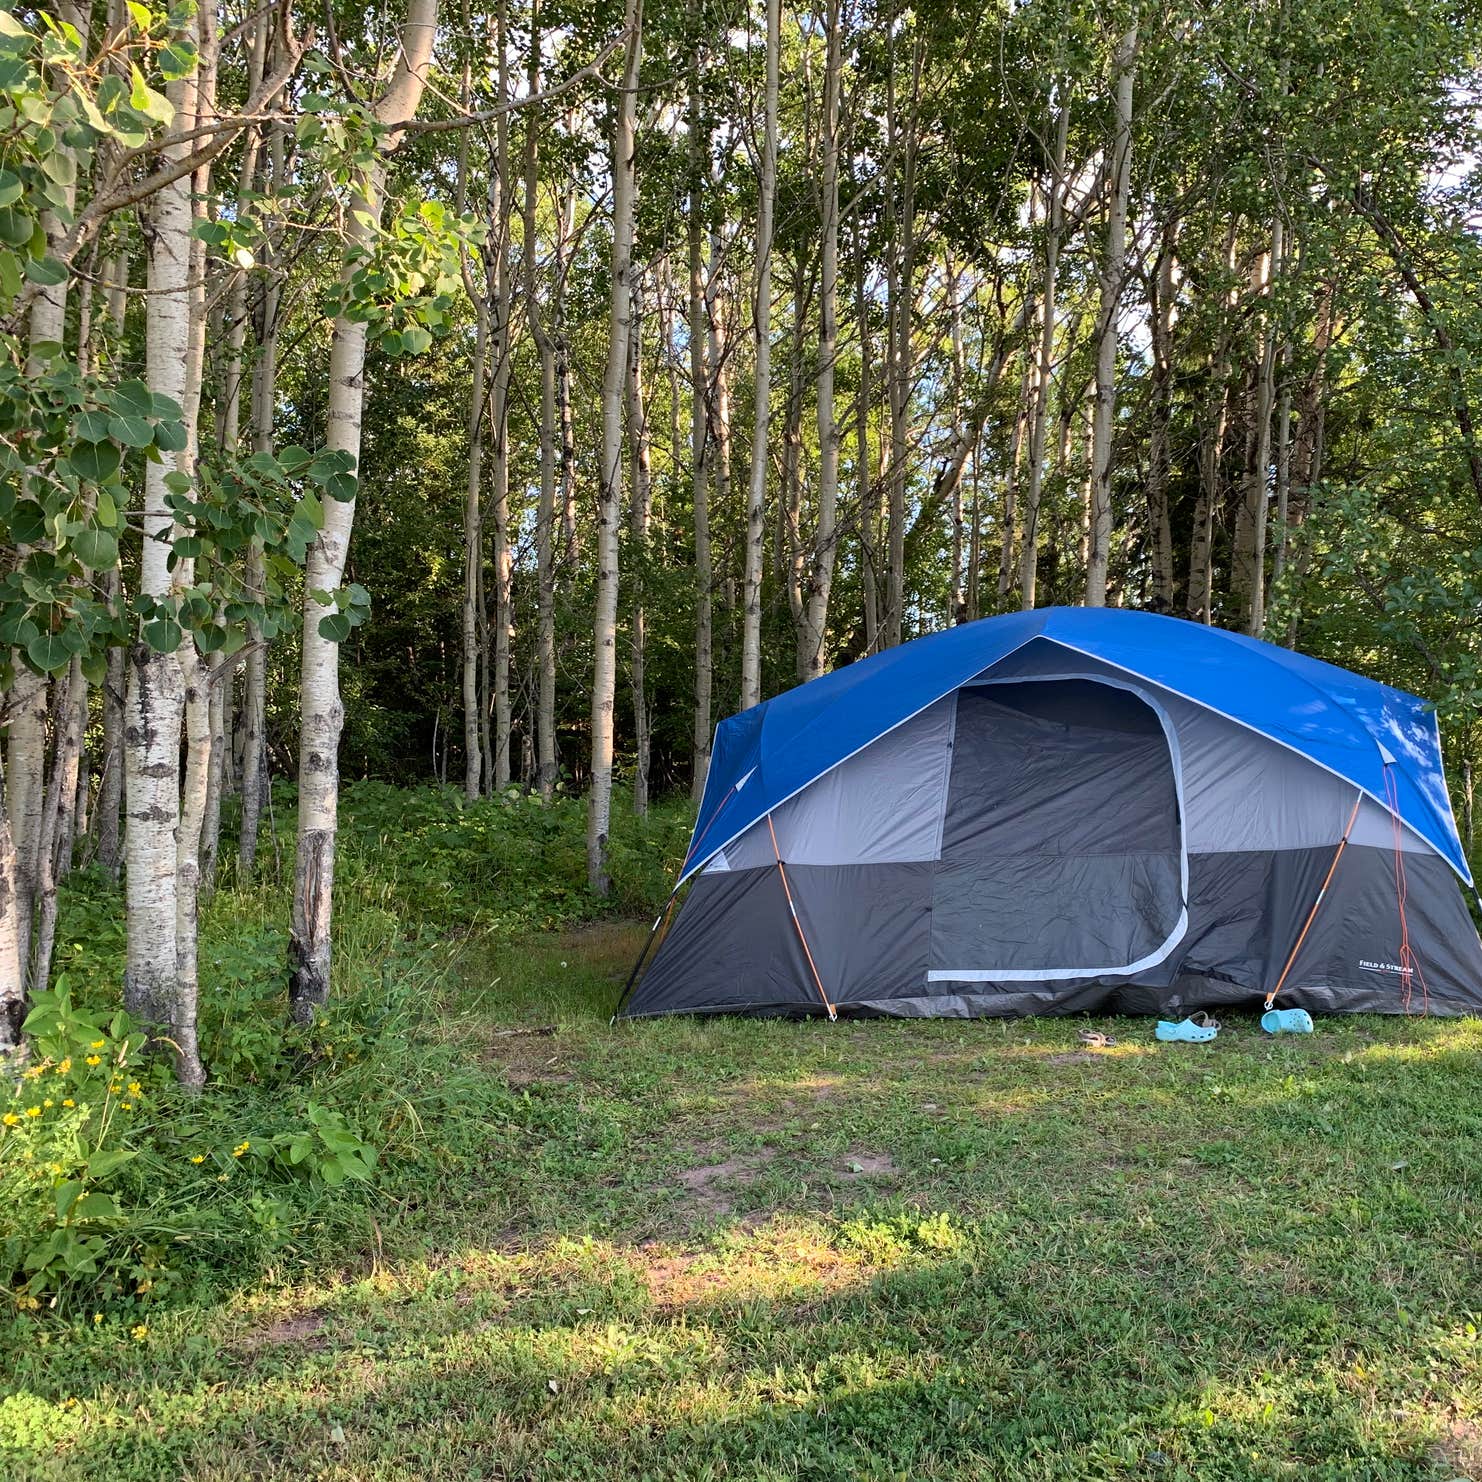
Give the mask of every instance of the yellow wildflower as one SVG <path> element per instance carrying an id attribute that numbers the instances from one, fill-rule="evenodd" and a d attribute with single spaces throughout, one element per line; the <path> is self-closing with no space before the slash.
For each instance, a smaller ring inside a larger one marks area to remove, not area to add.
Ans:
<path id="1" fill-rule="evenodd" d="M 142 1094 L 142 1085 L 137 1081 L 131 1081 L 128 1085 L 128 1090 L 131 1095 L 138 1096 Z"/>
<path id="2" fill-rule="evenodd" d="M 110 1082 L 109 1091 L 110 1094 L 118 1094 L 122 1089 L 122 1083 L 117 1081 Z"/>
<path id="3" fill-rule="evenodd" d="M 23 1310 L 29 1311 L 33 1311 L 38 1309 L 40 1305 L 39 1299 L 32 1295 L 27 1294 L 20 1296 L 17 1300 L 17 1306 Z"/>
<path id="4" fill-rule="evenodd" d="M 205 1161 L 205 1156 L 200 1154 L 191 1156 L 189 1161 L 193 1164 L 198 1165 Z"/>
<path id="5" fill-rule="evenodd" d="M 96 1050 L 103 1048 L 106 1042 L 105 1040 L 100 1038 L 91 1042 L 90 1047 L 91 1049 Z"/>
<path id="6" fill-rule="evenodd" d="M 26 1116 L 32 1118 L 39 1118 L 43 1112 L 41 1106 L 31 1106 L 26 1109 Z"/>
<path id="7" fill-rule="evenodd" d="M 120 1103 L 123 1110 L 130 1111 L 133 1109 L 133 1102 L 125 1101 Z"/>
<path id="8" fill-rule="evenodd" d="M 0 1120 L 6 1126 L 15 1126 L 22 1120 L 15 1112 L 6 1112 Z"/>
<path id="9" fill-rule="evenodd" d="M 68 1073 L 71 1068 L 72 1062 L 70 1057 L 65 1057 L 56 1068 L 55 1073 L 59 1075 Z"/>
<path id="10" fill-rule="evenodd" d="M 141 1323 L 134 1326 L 131 1330 L 131 1336 L 137 1341 L 141 1341 L 147 1337 L 149 1330 L 147 1324 Z"/>
<path id="11" fill-rule="evenodd" d="M 71 1098 L 64 1098 L 61 1104 L 64 1108 L 71 1109 L 75 1107 L 75 1101 Z"/>
<path id="12" fill-rule="evenodd" d="M 24 1073 L 25 1078 L 30 1079 L 36 1079 L 43 1073 L 43 1067 L 38 1064 L 27 1069 Z"/>
<path id="13" fill-rule="evenodd" d="M 46 1098 L 43 1102 L 43 1106 L 48 1109 L 52 1108 L 55 1104 L 52 1098 Z"/>
<path id="14" fill-rule="evenodd" d="M 99 1312 L 95 1312 L 93 1316 L 93 1323 L 96 1325 L 101 1325 L 104 1319 L 103 1313 Z"/>
<path id="15" fill-rule="evenodd" d="M 88 1067 L 97 1067 L 101 1062 L 100 1057 L 96 1054 L 87 1055 L 85 1062 Z"/>
<path id="16" fill-rule="evenodd" d="M 233 1151 L 233 1156 L 240 1159 L 250 1148 L 250 1141 L 244 1139 Z"/>

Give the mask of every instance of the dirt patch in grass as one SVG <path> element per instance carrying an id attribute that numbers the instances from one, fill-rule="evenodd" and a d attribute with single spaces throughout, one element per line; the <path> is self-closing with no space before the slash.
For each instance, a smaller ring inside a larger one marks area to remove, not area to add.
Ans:
<path id="1" fill-rule="evenodd" d="M 501 1031 L 485 1045 L 483 1059 L 503 1073 L 511 1087 L 518 1090 L 541 1084 L 568 1085 L 574 1077 L 563 1065 L 564 1046 L 560 1044 L 555 1027 L 540 1027 L 527 1030 Z"/>
<path id="2" fill-rule="evenodd" d="M 841 1163 L 841 1176 L 848 1181 L 857 1181 L 869 1178 L 881 1178 L 893 1176 L 899 1171 L 890 1155 L 859 1151 L 845 1153 Z"/>
<path id="3" fill-rule="evenodd" d="M 1052 1054 L 1045 1057 L 1045 1063 L 1055 1065 L 1068 1065 L 1094 1063 L 1103 1057 L 1093 1051 L 1082 1050 L 1064 1052 Z"/>
<path id="4" fill-rule="evenodd" d="M 271 1347 L 298 1346 L 315 1351 L 325 1348 L 328 1340 L 324 1332 L 328 1320 L 326 1314 L 319 1310 L 311 1309 L 281 1318 L 264 1327 L 247 1334 L 234 1346 L 241 1352 L 251 1354 Z"/>
<path id="5" fill-rule="evenodd" d="M 682 1170 L 677 1175 L 677 1181 L 689 1196 L 692 1202 L 708 1214 L 723 1217 L 734 1212 L 734 1204 L 724 1186 L 750 1183 L 774 1155 L 770 1149 L 762 1149 L 752 1154 L 727 1158 L 722 1161 L 695 1165 Z"/>
<path id="6" fill-rule="evenodd" d="M 1482 1478 L 1482 1424 L 1458 1417 L 1447 1422 L 1431 1450 L 1436 1465 L 1452 1477 L 1469 1479 Z"/>

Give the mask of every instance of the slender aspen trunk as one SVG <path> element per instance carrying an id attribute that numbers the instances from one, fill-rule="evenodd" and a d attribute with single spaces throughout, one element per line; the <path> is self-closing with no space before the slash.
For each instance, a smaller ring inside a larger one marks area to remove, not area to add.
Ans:
<path id="1" fill-rule="evenodd" d="M 1117 321 L 1125 274 L 1127 213 L 1130 193 L 1133 90 L 1138 28 L 1135 19 L 1118 44 L 1114 57 L 1116 121 L 1112 144 L 1111 178 L 1106 242 L 1101 273 L 1091 478 L 1090 539 L 1086 570 L 1085 605 L 1105 606 L 1113 526 L 1112 487 L 1118 329 Z"/>
<path id="2" fill-rule="evenodd" d="M 122 862 L 120 823 L 124 792 L 123 711 L 126 684 L 125 649 L 114 644 L 107 649 L 105 674 L 101 694 L 102 749 L 97 803 L 94 812 L 97 836 L 97 860 L 108 879 L 117 881 Z M 124 332 L 130 259 L 125 251 L 111 259 L 105 271 L 107 290 L 105 301 L 110 345 L 120 344 Z M 105 598 L 110 609 L 117 610 L 121 599 L 121 576 L 116 566 L 104 576 Z"/>
<path id="3" fill-rule="evenodd" d="M 476 282 L 469 252 L 461 252 L 460 265 L 465 288 L 475 313 L 475 334 L 465 426 L 468 462 L 463 513 L 463 579 L 460 668 L 464 763 L 464 796 L 469 802 L 480 798 L 484 779 L 484 730 L 481 704 L 480 665 L 484 652 L 481 592 L 483 547 L 481 503 L 489 331 L 487 271 L 482 285 Z M 460 133 L 455 203 L 460 216 L 467 209 L 470 133 Z M 466 59 L 462 71 L 461 99 L 464 110 L 471 108 L 472 63 Z M 462 19 L 465 32 L 471 28 L 468 0 L 463 0 Z"/>
<path id="4" fill-rule="evenodd" d="M 489 315 L 482 295 L 475 300 L 476 326 L 467 415 L 468 465 L 463 515 L 464 568 L 461 674 L 465 763 L 464 794 L 471 802 L 481 796 L 483 755 L 480 694 L 481 625 L 479 620 L 483 548 L 481 498 L 489 332 Z"/>
<path id="5" fill-rule="evenodd" d="M 795 264 L 792 283 L 793 323 L 789 347 L 789 377 L 782 438 L 783 452 L 782 498 L 779 526 L 782 573 L 795 633 L 795 641 L 801 637 L 805 622 L 804 589 L 806 560 L 801 532 L 802 518 L 802 423 L 803 389 L 802 355 L 806 324 L 806 306 L 802 264 Z"/>
<path id="6" fill-rule="evenodd" d="M 1270 302 L 1275 276 L 1284 252 L 1284 224 L 1279 214 L 1272 224 L 1270 252 L 1263 257 L 1258 292 L 1267 300 L 1260 341 L 1260 359 L 1257 375 L 1250 463 L 1246 470 L 1236 537 L 1234 584 L 1242 604 L 1241 619 L 1246 632 L 1258 637 L 1265 626 L 1265 577 L 1272 428 L 1279 338 Z"/>
<path id="7" fill-rule="evenodd" d="M 835 415 L 835 364 L 838 352 L 840 85 L 842 65 L 842 0 L 827 0 L 824 16 L 826 31 L 822 134 L 820 298 L 817 389 L 817 423 L 819 446 L 819 472 L 817 520 L 803 627 L 800 636 L 797 671 L 802 682 L 816 678 L 828 668 L 827 625 L 837 549 L 837 515 L 841 430 Z"/>
<path id="8" fill-rule="evenodd" d="M 127 1010 L 173 1051 L 178 1078 L 190 1087 L 204 1079 L 195 1044 L 195 1001 L 178 972 L 180 753 L 185 698 L 180 655 L 159 652 L 140 640 L 131 648 L 124 732 L 126 764 L 126 893 L 127 947 L 124 997 Z M 146 312 L 146 372 L 151 391 L 177 402 L 188 418 L 198 394 L 190 385 L 193 368 L 199 369 L 191 324 L 192 180 L 184 177 L 160 189 L 151 199 Z M 167 504 L 166 464 L 145 463 L 141 595 L 168 600 L 184 573 L 171 572 L 169 558 L 175 520 Z M 197 79 L 170 84 L 176 138 L 194 128 L 199 91 Z M 173 469 L 190 476 L 195 431 L 187 424 L 187 447 Z M 181 138 L 164 149 L 166 160 L 183 155 L 190 146 Z"/>
<path id="9" fill-rule="evenodd" d="M 514 205 L 508 112 L 501 112 L 495 122 L 495 155 L 489 190 L 489 226 L 493 237 L 494 298 L 490 340 L 492 356 L 489 407 L 489 426 L 492 452 L 491 483 L 493 607 L 494 630 L 492 647 L 493 789 L 501 792 L 511 781 L 511 740 L 512 712 L 510 686 L 513 627 L 513 574 L 509 496 L 509 398 L 512 369 L 511 325 L 514 293 L 510 259 L 511 224 Z M 499 97 L 509 98 L 507 0 L 497 0 L 495 37 Z"/>
<path id="10" fill-rule="evenodd" d="M 1174 594 L 1173 548 L 1169 505 L 1170 455 L 1170 426 L 1173 398 L 1172 380 L 1175 230 L 1170 223 L 1164 230 L 1160 252 L 1151 278 L 1152 380 L 1149 422 L 1147 497 L 1151 569 L 1152 609 L 1165 613 L 1173 612 Z"/>
<path id="11" fill-rule="evenodd" d="M 692 64 L 690 85 L 687 232 L 689 300 L 687 321 L 690 376 L 690 471 L 694 534 L 695 623 L 695 703 L 692 748 L 692 796 L 700 800 L 708 771 L 712 741 L 713 637 L 713 579 L 709 514 L 709 470 L 707 466 L 709 384 L 706 361 L 707 323 L 703 251 L 703 196 L 705 171 L 703 151 L 708 150 L 708 139 L 701 139 L 703 114 L 697 61 Z"/>
<path id="12" fill-rule="evenodd" d="M 591 715 L 591 781 L 587 828 L 588 884 L 594 893 L 605 896 L 610 892 L 607 858 L 613 772 L 618 586 L 618 535 L 622 504 L 623 403 L 632 304 L 631 279 L 636 186 L 635 169 L 635 112 L 642 48 L 642 0 L 625 0 L 626 55 L 621 92 L 616 102 L 612 144 L 613 214 L 609 351 L 602 389 L 603 428 L 596 555 L 597 578 L 594 630 L 595 655 Z"/>
<path id="13" fill-rule="evenodd" d="M 1017 558 L 1016 539 L 1018 532 L 1018 498 L 1035 371 L 1033 359 L 1026 359 L 1011 437 L 1001 525 L 999 563 L 996 588 L 1000 606 L 1011 591 L 1019 565 Z M 974 473 L 974 486 L 968 601 L 970 620 L 980 616 L 979 582 L 980 578 L 978 548 L 982 529 Z"/>
<path id="14" fill-rule="evenodd" d="M 965 373 L 965 355 L 960 297 L 961 276 L 949 249 L 945 268 L 948 308 L 951 379 L 950 396 L 953 423 L 960 426 L 963 416 L 963 381 Z M 964 516 L 962 483 L 960 477 L 953 481 L 950 505 L 950 560 L 948 625 L 959 624 L 965 620 L 966 610 Z"/>
<path id="15" fill-rule="evenodd" d="M 1034 374 L 1030 418 L 1028 483 L 1023 502 L 1020 560 L 1020 600 L 1023 611 L 1036 606 L 1039 532 L 1045 477 L 1045 459 L 1057 324 L 1057 282 L 1059 253 L 1064 229 L 1065 170 L 1071 105 L 1067 96 L 1057 109 L 1046 222 L 1044 269 L 1040 311 L 1040 335 L 1038 356 Z"/>
<path id="16" fill-rule="evenodd" d="M 41 844 L 37 857 L 36 918 L 27 981 L 32 993 L 46 988 L 49 979 L 58 910 L 57 883 L 70 866 L 72 846 L 71 817 L 75 802 L 86 718 L 87 686 L 79 658 L 73 658 L 65 680 L 58 680 L 58 700 L 52 768 L 44 805 Z"/>
<path id="17" fill-rule="evenodd" d="M 1292 353 L 1291 341 L 1287 339 L 1283 342 L 1279 358 L 1277 414 L 1274 436 L 1275 490 L 1277 529 L 1273 550 L 1271 584 L 1272 593 L 1277 594 L 1284 578 L 1288 548 L 1288 534 L 1292 464 L 1292 439 L 1291 435 L 1293 400 L 1290 380 Z"/>
<path id="18" fill-rule="evenodd" d="M 24 1042 L 22 1027 L 26 1013 L 16 888 L 17 864 L 15 846 L 5 802 L 5 777 L 0 774 L 0 1070 L 4 1069 L 4 1061 L 20 1055 Z"/>
<path id="19" fill-rule="evenodd" d="M 630 681 L 634 720 L 635 757 L 633 808 L 639 818 L 647 815 L 649 800 L 649 776 L 651 747 L 649 701 L 646 684 L 646 623 L 645 598 L 652 499 L 650 434 L 642 376 L 642 338 L 643 308 L 641 280 L 633 281 L 627 376 L 628 427 L 631 461 L 631 539 L 634 555 L 633 594 L 630 641 L 631 664 Z"/>
<path id="20" fill-rule="evenodd" d="M 922 43 L 919 37 L 913 42 L 911 65 L 911 105 L 903 140 L 896 104 L 893 66 L 887 76 L 888 148 L 892 170 L 887 193 L 890 245 L 887 285 L 887 390 L 890 413 L 890 460 L 887 484 L 887 555 L 885 612 L 880 635 L 881 647 L 895 646 L 902 641 L 906 588 L 905 549 L 910 420 L 914 373 L 913 355 L 916 209 L 917 113 L 923 65 Z M 895 173 L 900 168 L 900 195 L 897 203 Z"/>
<path id="21" fill-rule="evenodd" d="M 250 620 L 243 672 L 243 735 L 241 777 L 241 816 L 238 845 L 238 878 L 248 882 L 254 873 L 261 818 L 267 804 L 269 783 L 266 746 L 266 692 L 267 670 L 266 642 L 260 624 Z M 252 451 L 269 455 L 273 449 L 277 386 L 278 339 L 281 297 L 275 262 L 276 240 L 271 234 L 259 252 L 265 269 L 257 315 L 257 352 L 251 379 Z M 281 126 L 270 128 L 266 153 L 267 190 L 271 193 L 286 182 L 286 143 Z M 260 540 L 250 541 L 245 558 L 245 584 L 252 601 L 262 602 L 266 581 L 265 554 Z"/>
<path id="22" fill-rule="evenodd" d="M 310 551 L 305 572 L 300 694 L 299 813 L 289 952 L 289 1004 L 294 1021 L 306 1025 L 329 997 L 333 887 L 338 803 L 338 748 L 344 713 L 339 694 L 339 643 L 322 632 L 320 624 L 327 613 L 312 593 L 337 590 L 342 583 L 355 509 L 355 500 L 327 500 L 321 533 Z M 335 321 L 331 339 L 326 447 L 350 454 L 358 469 L 361 440 L 366 344 L 366 324 L 343 316 Z M 399 141 L 398 126 L 412 119 L 420 101 L 436 28 L 438 0 L 410 0 L 396 72 L 374 111 L 387 130 L 380 147 L 389 152 Z M 348 230 L 352 245 L 364 244 L 370 234 L 360 217 L 379 220 L 385 161 L 379 154 L 366 168 L 356 190 L 356 208 Z"/>
<path id="23" fill-rule="evenodd" d="M 538 257 L 539 109 L 527 109 L 525 124 L 524 190 L 522 206 L 524 285 L 527 322 L 538 355 L 540 372 L 540 488 L 536 522 L 537 600 L 536 665 L 536 784 L 540 797 L 548 802 L 553 797 L 558 775 L 555 727 L 556 699 L 554 552 L 556 511 L 556 389 L 555 348 L 540 307 Z M 527 94 L 532 97 L 540 93 L 540 0 L 532 0 L 531 20 L 532 36 L 528 59 Z M 562 272 L 559 249 L 554 270 L 558 276 Z"/>
<path id="24" fill-rule="evenodd" d="M 759 704 L 761 697 L 761 597 L 765 526 L 765 494 L 770 451 L 769 438 L 772 309 L 771 294 L 774 197 L 776 192 L 781 0 L 765 0 L 766 30 L 765 93 L 757 223 L 753 315 L 755 347 L 753 431 L 747 496 L 743 591 L 740 710 Z"/>
<path id="25" fill-rule="evenodd" d="M 855 310 L 860 341 L 860 377 L 855 413 L 855 467 L 856 495 L 859 512 L 860 557 L 866 653 L 875 653 L 879 648 L 882 617 L 877 562 L 879 538 L 879 486 L 872 474 L 869 437 L 871 382 L 871 339 L 868 314 L 867 267 L 864 255 L 857 252 L 857 271 L 855 283 Z"/>
<path id="26" fill-rule="evenodd" d="M 1192 620 L 1211 624 L 1213 616 L 1213 520 L 1220 503 L 1220 480 L 1233 391 L 1230 382 L 1230 319 L 1235 301 L 1233 289 L 1226 297 L 1226 318 L 1219 328 L 1216 347 L 1209 360 L 1208 394 L 1202 420 L 1200 451 L 1200 486 L 1195 506 L 1190 542 L 1190 561 L 1186 597 L 1186 615 Z M 1237 245 L 1237 222 L 1232 221 L 1227 229 L 1224 244 L 1224 258 L 1227 271 L 1233 274 Z"/>

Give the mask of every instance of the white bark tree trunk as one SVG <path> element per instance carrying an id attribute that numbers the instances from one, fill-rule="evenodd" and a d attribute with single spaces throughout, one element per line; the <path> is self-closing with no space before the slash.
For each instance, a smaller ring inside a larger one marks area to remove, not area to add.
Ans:
<path id="1" fill-rule="evenodd" d="M 1040 336 L 1037 362 L 1034 370 L 1030 421 L 1028 482 L 1023 501 L 1020 559 L 1020 598 L 1022 611 L 1036 607 L 1039 528 L 1044 486 L 1046 449 L 1058 313 L 1057 283 L 1058 261 L 1064 225 L 1065 171 L 1071 103 L 1066 96 L 1057 110 L 1046 226 L 1044 272 L 1040 310 Z"/>
<path id="2" fill-rule="evenodd" d="M 773 218 L 776 193 L 781 0 L 765 0 L 765 90 L 756 241 L 753 325 L 755 346 L 753 431 L 748 483 L 743 581 L 740 710 L 761 702 L 761 599 L 765 529 L 765 495 L 770 454 L 769 439 L 771 368 Z"/>
<path id="3" fill-rule="evenodd" d="M 709 434 L 706 310 L 701 209 L 706 175 L 702 148 L 708 149 L 708 140 L 701 140 L 703 114 L 697 63 L 691 69 L 689 123 L 689 186 L 687 207 L 688 291 L 687 335 L 689 348 L 691 433 L 690 472 L 693 518 L 695 603 L 695 702 L 692 747 L 692 796 L 697 802 L 703 793 L 712 745 L 713 637 L 712 561 L 709 510 L 709 472 L 706 459 Z"/>
<path id="4" fill-rule="evenodd" d="M 335 591 L 342 585 L 355 508 L 354 501 L 325 500 L 324 524 L 306 565 L 300 692 L 299 809 L 289 953 L 289 1004 L 295 1023 L 309 1023 L 328 999 L 330 987 L 332 908 L 338 801 L 338 749 L 344 714 L 339 691 L 339 644 L 321 632 L 320 621 L 328 611 L 313 598 L 313 591 Z M 331 342 L 326 447 L 351 454 L 358 474 L 364 397 L 366 324 L 342 317 L 335 321 Z M 421 98 L 437 22 L 437 0 L 411 0 L 394 76 L 376 107 L 377 119 L 388 128 L 381 145 L 389 153 L 399 142 L 398 128 L 414 116 Z M 379 157 L 368 166 L 357 190 L 357 212 L 378 222 L 386 164 Z M 368 237 L 367 227 L 352 215 L 351 242 Z"/>
<path id="5" fill-rule="evenodd" d="M 125 1006 L 175 1057 L 177 1076 L 187 1086 L 198 1086 L 204 1078 L 196 1047 L 194 994 L 178 970 L 180 758 L 184 699 L 181 660 L 177 653 L 158 653 L 141 640 L 131 648 L 124 731 L 126 766 L 126 939 Z M 151 391 L 174 400 L 188 420 L 198 395 L 190 383 L 196 349 L 191 325 L 192 181 L 186 176 L 159 190 L 151 199 L 146 312 L 146 372 Z M 169 559 L 175 523 L 167 504 L 166 465 L 150 462 L 145 465 L 143 527 L 139 588 L 143 597 L 168 598 L 177 588 L 182 574 L 170 570 Z M 177 136 L 194 128 L 199 87 L 195 78 L 171 85 Z M 174 461 L 174 470 L 190 476 L 196 438 L 187 420 L 187 448 Z M 166 160 L 185 153 L 190 146 L 183 139 L 164 150 Z"/>
<path id="6" fill-rule="evenodd" d="M 1125 274 L 1127 217 L 1131 177 L 1131 142 L 1134 70 L 1138 31 L 1135 19 L 1116 47 L 1113 63 L 1115 79 L 1115 125 L 1112 143 L 1111 179 L 1106 242 L 1101 273 L 1095 399 L 1093 419 L 1089 535 L 1085 595 L 1086 606 L 1105 606 L 1113 524 L 1111 491 L 1119 309 Z"/>
<path id="7" fill-rule="evenodd" d="M 826 28 L 822 134 L 820 301 L 817 390 L 817 423 L 819 446 L 819 471 L 817 525 L 797 657 L 798 678 L 804 682 L 820 676 L 828 666 L 827 625 L 837 547 L 837 512 L 841 430 L 835 415 L 835 365 L 838 349 L 839 103 L 842 37 L 842 0 L 828 0 L 824 22 Z"/>
<path id="8" fill-rule="evenodd" d="M 591 716 L 592 757 L 586 844 L 589 888 L 600 896 L 610 893 L 607 856 L 613 775 L 618 579 L 618 542 L 623 480 L 623 404 L 631 313 L 631 274 L 636 190 L 635 163 L 636 92 L 642 53 L 642 0 L 627 0 L 625 11 L 626 51 L 621 93 L 616 103 L 612 148 L 613 208 L 610 331 L 607 361 L 602 390 L 602 445 L 596 550 L 595 653 Z"/>

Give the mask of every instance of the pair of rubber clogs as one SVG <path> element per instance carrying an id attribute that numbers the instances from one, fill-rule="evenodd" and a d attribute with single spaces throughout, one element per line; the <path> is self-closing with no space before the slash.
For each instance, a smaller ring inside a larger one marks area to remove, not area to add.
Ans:
<path id="1" fill-rule="evenodd" d="M 1180 1022 L 1159 1021 L 1154 1029 L 1157 1040 L 1168 1042 L 1204 1043 L 1215 1039 L 1221 1024 L 1202 1012 L 1198 1012 Z M 1289 1033 L 1312 1033 L 1315 1027 L 1308 1011 L 1298 1008 L 1280 1010 L 1272 1009 L 1263 1014 L 1260 1022 L 1263 1030 L 1270 1034 Z"/>

